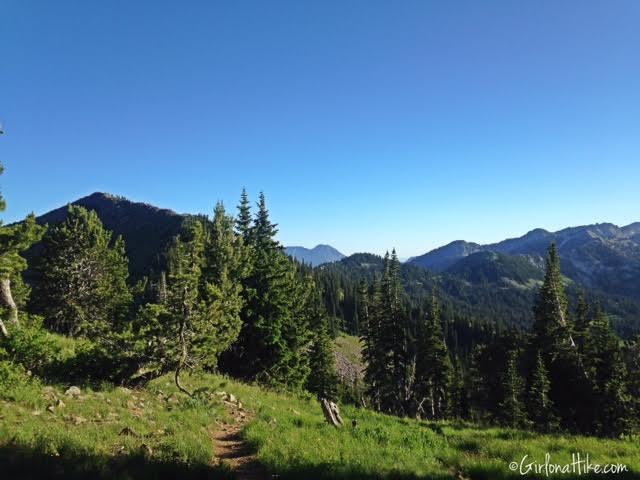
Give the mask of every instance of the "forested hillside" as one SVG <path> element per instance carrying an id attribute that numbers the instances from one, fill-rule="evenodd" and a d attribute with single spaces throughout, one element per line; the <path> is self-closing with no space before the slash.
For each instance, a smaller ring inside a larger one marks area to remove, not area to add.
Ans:
<path id="1" fill-rule="evenodd" d="M 265 470 L 277 475 L 319 474 L 319 465 L 331 462 L 332 473 L 342 475 L 382 473 L 392 479 L 399 471 L 393 463 L 365 459 L 379 441 L 424 457 L 424 439 L 448 458 L 411 461 L 404 455 L 402 475 L 480 476 L 499 471 L 485 464 L 497 461 L 495 455 L 486 450 L 478 461 L 465 460 L 466 433 L 450 449 L 441 443 L 445 428 L 455 440 L 457 428 L 468 429 L 473 437 L 482 437 L 477 425 L 502 427 L 519 439 L 524 433 L 626 438 L 637 433 L 640 410 L 639 338 L 619 337 L 611 326 L 612 296 L 600 301 L 563 276 L 559 251 L 553 242 L 546 250 L 542 272 L 528 257 L 481 251 L 461 258 L 441 273 L 399 262 L 395 251 L 383 257 L 361 253 L 315 268 L 289 258 L 280 242 L 263 193 L 253 207 L 244 190 L 233 215 L 219 202 L 211 215 L 183 216 L 98 193 L 38 219 L 31 215 L 21 223 L 0 227 L 2 318 L 0 322 L 0 416 L 7 420 L 0 429 L 0 454 L 19 475 L 30 462 L 36 473 L 54 467 L 82 478 L 116 470 L 125 478 L 134 472 L 159 479 L 173 475 L 230 474 L 223 463 L 214 463 L 198 432 L 209 432 L 208 422 L 224 421 L 226 410 L 242 425 L 251 420 L 245 432 Z M 342 430 L 339 456 L 308 449 L 294 438 L 301 431 L 310 442 L 321 442 L 327 427 L 321 430 L 309 404 L 310 397 L 349 405 L 352 433 Z M 305 398 L 299 410 L 272 405 L 270 393 L 237 385 L 236 390 L 251 399 L 251 419 L 239 399 L 223 391 L 213 392 L 207 382 L 222 384 L 220 374 Z M 427 420 L 430 424 L 403 420 L 400 428 L 389 416 Z M 168 438 L 184 423 L 189 425 L 176 442 Z M 281 439 L 278 448 L 269 440 L 275 427 Z M 305 463 L 282 461 L 285 452 Z M 207 433 L 220 443 L 224 433 Z M 108 425 L 107 430 L 94 429 L 93 422 Z M 618 447 L 628 455 L 626 439 Z M 359 338 L 340 336 L 344 330 Z"/>
<path id="2" fill-rule="evenodd" d="M 495 323 L 498 329 L 513 325 L 527 328 L 533 323 L 533 316 L 530 305 L 543 276 L 545 251 L 551 241 L 557 240 L 569 297 L 574 302 L 580 289 L 585 288 L 590 299 L 599 301 L 607 312 L 616 331 L 628 339 L 640 330 L 640 299 L 636 285 L 640 284 L 640 277 L 634 278 L 640 266 L 640 223 L 621 228 L 608 224 L 594 226 L 576 227 L 552 233 L 537 229 L 520 238 L 485 246 L 458 241 L 413 259 L 401 266 L 403 284 L 411 301 L 418 311 L 434 288 L 438 288 L 445 310 L 471 321 Z M 103 193 L 95 193 L 72 203 L 95 211 L 105 227 L 123 238 L 129 263 L 130 279 L 135 282 L 147 275 L 156 275 L 165 267 L 167 246 L 188 216 Z M 345 258 L 331 247 L 320 245 L 311 250 L 300 247 L 287 247 L 286 252 L 311 266 L 316 266 L 316 276 L 323 287 L 325 302 L 335 332 L 340 329 L 358 334 L 356 303 L 357 286 L 361 279 L 369 279 L 382 269 L 382 257 L 370 254 L 356 254 Z M 66 219 L 67 207 L 62 207 L 37 217 L 37 223 L 54 225 Z M 37 244 L 25 254 L 30 265 L 34 263 L 42 248 Z M 29 268 L 25 278 L 31 283 L 35 282 L 34 272 Z"/>

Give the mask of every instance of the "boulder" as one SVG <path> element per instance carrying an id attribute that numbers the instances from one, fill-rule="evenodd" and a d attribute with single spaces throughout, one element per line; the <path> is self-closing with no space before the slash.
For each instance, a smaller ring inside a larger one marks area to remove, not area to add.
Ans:
<path id="1" fill-rule="evenodd" d="M 71 397 L 75 398 L 79 396 L 80 396 L 81 392 L 80 388 L 76 386 L 72 386 L 65 391 L 65 395 Z"/>

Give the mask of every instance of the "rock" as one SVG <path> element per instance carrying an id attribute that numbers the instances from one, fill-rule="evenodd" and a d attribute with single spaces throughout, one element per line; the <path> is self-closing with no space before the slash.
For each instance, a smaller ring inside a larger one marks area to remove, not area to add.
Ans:
<path id="1" fill-rule="evenodd" d="M 243 404 L 240 402 L 238 402 L 237 405 L 238 410 L 243 410 Z"/>
<path id="2" fill-rule="evenodd" d="M 237 398 L 232 394 L 228 393 L 230 394 L 226 394 L 225 399 L 227 401 L 234 404 L 238 402 Z"/>
<path id="3" fill-rule="evenodd" d="M 76 386 L 72 386 L 66 390 L 65 393 L 66 396 L 72 397 L 76 398 L 76 397 L 80 396 L 81 392 L 80 388 Z"/>
<path id="4" fill-rule="evenodd" d="M 76 415 L 72 416 L 72 420 L 75 426 L 77 426 L 87 421 L 86 419 L 80 416 L 74 416 Z"/>
<path id="5" fill-rule="evenodd" d="M 171 394 L 166 400 L 167 403 L 171 403 L 175 404 L 179 403 L 179 399 L 175 394 Z"/>
<path id="6" fill-rule="evenodd" d="M 59 408 L 64 408 L 66 406 L 64 402 L 60 399 L 57 399 L 56 403 L 56 407 Z"/>
<path id="7" fill-rule="evenodd" d="M 46 409 L 49 413 L 54 413 L 55 411 L 55 410 L 54 406 L 50 404 L 50 405 L 47 406 Z"/>

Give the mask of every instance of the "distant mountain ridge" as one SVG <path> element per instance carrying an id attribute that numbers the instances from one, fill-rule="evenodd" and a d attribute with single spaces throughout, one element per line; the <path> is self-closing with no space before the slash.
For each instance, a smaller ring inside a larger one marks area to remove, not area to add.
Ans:
<path id="1" fill-rule="evenodd" d="M 285 247 L 285 252 L 299 261 L 315 267 L 327 263 L 339 261 L 346 256 L 330 245 L 320 244 L 311 249 L 299 246 L 289 246 Z"/>
<path id="2" fill-rule="evenodd" d="M 550 232 L 543 229 L 535 229 L 520 237 L 505 240 L 497 243 L 484 245 L 459 240 L 412 259 L 408 263 L 438 272 L 451 272 L 456 269 L 457 263 L 480 252 L 491 252 L 511 256 L 522 256 L 532 265 L 543 269 L 546 250 L 552 242 L 556 243 L 560 255 L 563 274 L 572 280 L 587 287 L 608 293 L 622 295 L 640 299 L 640 221 L 623 227 L 608 223 L 566 228 L 556 232 Z"/>

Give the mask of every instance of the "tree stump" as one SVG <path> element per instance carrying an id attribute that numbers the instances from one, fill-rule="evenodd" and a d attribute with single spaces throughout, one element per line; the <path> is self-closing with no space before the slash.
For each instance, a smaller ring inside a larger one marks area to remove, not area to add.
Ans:
<path id="1" fill-rule="evenodd" d="M 335 403 L 326 399 L 322 398 L 320 402 L 326 421 L 331 425 L 335 427 L 343 427 L 344 423 L 341 417 L 338 405 Z"/>

